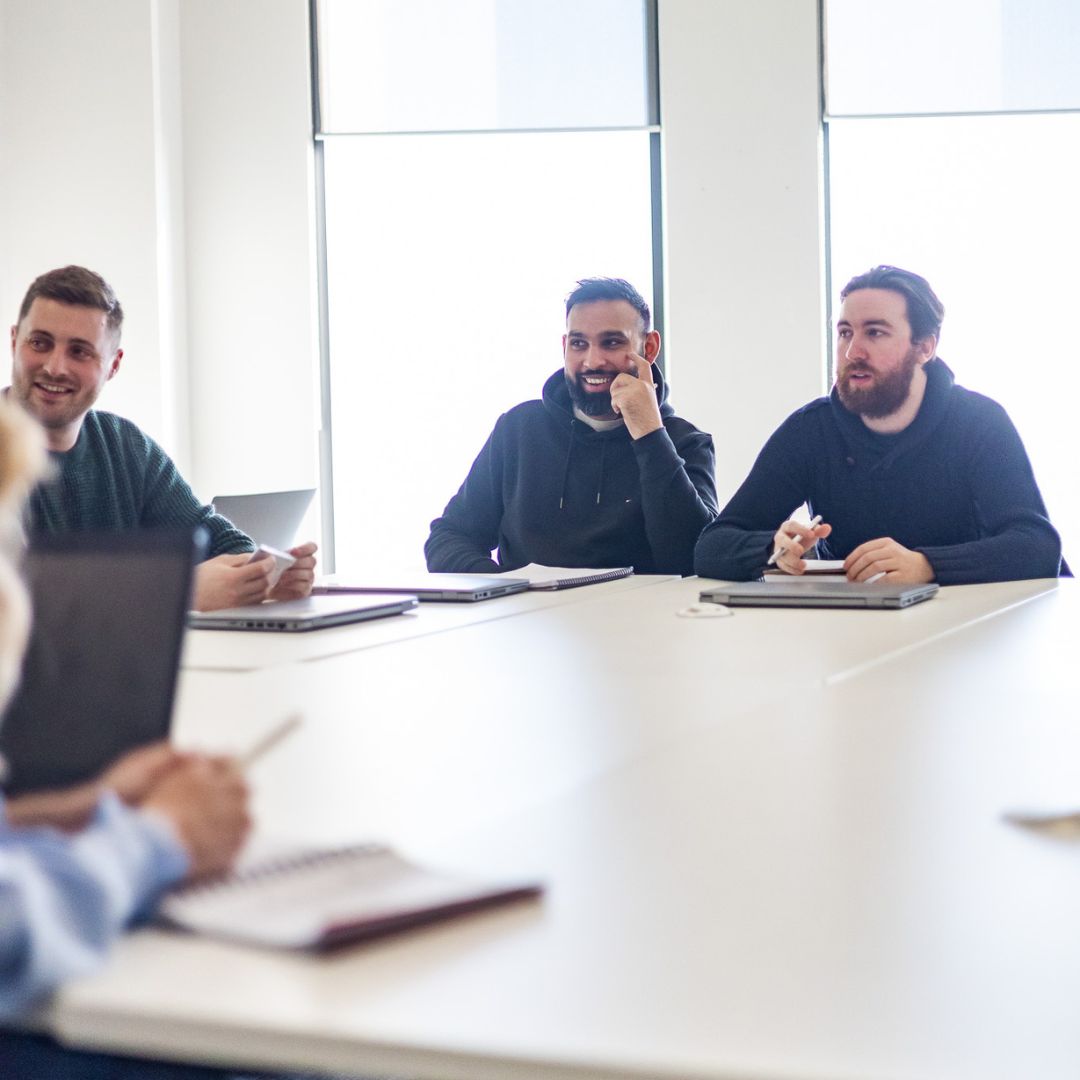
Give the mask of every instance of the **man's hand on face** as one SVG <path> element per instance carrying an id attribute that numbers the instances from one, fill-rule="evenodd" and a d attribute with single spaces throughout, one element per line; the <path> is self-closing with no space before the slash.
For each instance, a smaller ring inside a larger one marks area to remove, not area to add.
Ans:
<path id="1" fill-rule="evenodd" d="M 250 829 L 247 786 L 238 764 L 230 758 L 190 755 L 163 776 L 142 802 L 142 808 L 163 816 L 172 824 L 180 841 L 190 856 L 189 878 L 197 878 L 225 870 L 232 864 Z"/>
<path id="2" fill-rule="evenodd" d="M 774 551 L 780 552 L 774 565 L 788 574 L 802 575 L 808 566 L 802 556 L 815 545 L 818 540 L 827 537 L 832 531 L 831 525 L 822 523 L 812 528 L 799 522 L 789 520 L 784 522 L 777 531 L 773 539 Z"/>
<path id="3" fill-rule="evenodd" d="M 227 554 L 205 561 L 196 568 L 193 605 L 197 611 L 209 611 L 257 603 L 266 599 L 270 593 L 269 578 L 275 562 L 269 558 L 251 562 L 251 554 Z"/>
<path id="4" fill-rule="evenodd" d="M 636 368 L 636 376 L 626 372 L 620 373 L 611 383 L 610 391 L 612 410 L 622 416 L 633 439 L 637 440 L 663 426 L 654 384 L 651 363 L 636 353 L 627 353 L 627 357 Z"/>
<path id="5" fill-rule="evenodd" d="M 272 600 L 286 600 L 301 599 L 309 596 L 314 582 L 317 545 L 311 541 L 293 548 L 289 552 L 297 561 L 281 575 L 278 582 L 269 595 Z"/>
<path id="6" fill-rule="evenodd" d="M 932 566 L 923 554 L 906 548 L 891 538 L 886 537 L 867 541 L 852 551 L 844 561 L 844 570 L 849 581 L 860 582 L 884 575 L 882 579 L 897 584 L 919 584 L 932 582 L 935 576 Z"/>

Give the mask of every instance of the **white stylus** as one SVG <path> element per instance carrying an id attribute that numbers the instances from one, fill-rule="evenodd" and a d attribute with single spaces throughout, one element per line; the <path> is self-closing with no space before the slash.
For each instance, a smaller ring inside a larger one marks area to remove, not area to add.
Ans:
<path id="1" fill-rule="evenodd" d="M 298 713 L 293 713 L 285 718 L 252 744 L 247 751 L 239 756 L 239 765 L 244 769 L 248 768 L 302 724 L 302 716 Z"/>
<path id="2" fill-rule="evenodd" d="M 775 564 L 779 557 L 786 553 L 787 549 L 786 546 L 775 550 L 769 558 L 767 562 L 767 566 L 771 566 Z M 809 528 L 812 529 L 821 523 L 822 517 L 819 513 L 809 522 Z"/>

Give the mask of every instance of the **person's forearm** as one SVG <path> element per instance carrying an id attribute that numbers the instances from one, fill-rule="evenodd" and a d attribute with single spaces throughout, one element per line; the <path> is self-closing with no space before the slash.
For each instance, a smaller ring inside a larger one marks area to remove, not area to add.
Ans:
<path id="1" fill-rule="evenodd" d="M 254 551 L 256 546 L 254 541 L 225 518 L 213 512 L 197 498 L 172 461 L 157 444 L 150 443 L 145 449 L 145 493 L 140 512 L 140 525 L 146 528 L 187 526 L 193 529 L 200 526 L 207 531 L 206 559 L 211 559 L 223 554 L 241 554 Z"/>
<path id="2" fill-rule="evenodd" d="M 789 515 L 810 497 L 813 486 L 798 460 L 790 451 L 799 445 L 798 433 L 788 423 L 778 429 L 763 448 L 748 475 L 717 517 L 702 533 L 695 548 L 694 569 L 700 576 L 735 581 L 753 580 L 761 576 L 771 552 L 776 531 Z"/>
<path id="3" fill-rule="evenodd" d="M 756 580 L 764 571 L 772 545 L 774 530 L 747 530 L 720 519 L 705 529 L 695 547 L 694 570 L 699 576 L 734 581 Z"/>
<path id="4" fill-rule="evenodd" d="M 96 805 L 88 827 L 69 837 L 48 829 L 4 829 L 2 839 L 3 862 L 0 877 L 0 904 L 5 916 L 0 927 L 0 1017 L 14 1016 L 65 979 L 89 971 L 100 962 L 115 936 L 132 918 L 144 912 L 164 888 L 180 880 L 188 870 L 188 856 L 166 827 L 124 807 L 108 794 Z"/>
<path id="5" fill-rule="evenodd" d="M 711 444 L 687 448 L 698 452 L 700 460 L 683 460 L 666 430 L 660 429 L 639 440 L 635 446 L 641 477 L 642 503 L 646 534 L 658 572 L 688 574 L 693 572 L 694 545 L 703 528 L 716 516 L 716 503 Z"/>
<path id="6" fill-rule="evenodd" d="M 490 549 L 485 549 L 459 530 L 446 523 L 444 519 L 438 519 L 433 526 L 424 550 L 428 569 L 432 572 L 473 573 L 498 572 L 501 568 L 491 557 Z"/>
<path id="7" fill-rule="evenodd" d="M 930 562 L 937 582 L 942 585 L 968 584 L 1054 577 L 1059 575 L 1061 564 L 1061 544 L 1057 533 L 1049 523 L 1041 524 L 1032 522 L 1008 530 L 997 535 L 959 544 L 917 548 Z"/>
<path id="8" fill-rule="evenodd" d="M 501 569 L 490 554 L 497 543 L 498 525 L 501 515 L 501 508 L 487 493 L 487 486 L 477 481 L 474 476 L 476 466 L 459 493 L 450 500 L 442 516 L 434 520 L 424 550 L 428 570 L 432 572 L 471 573 L 492 573 Z"/>
<path id="9" fill-rule="evenodd" d="M 8 799 L 6 803 L 6 815 L 9 825 L 18 828 L 48 826 L 70 832 L 83 828 L 93 814 L 102 790 L 96 781 L 66 789 L 35 792 Z"/>

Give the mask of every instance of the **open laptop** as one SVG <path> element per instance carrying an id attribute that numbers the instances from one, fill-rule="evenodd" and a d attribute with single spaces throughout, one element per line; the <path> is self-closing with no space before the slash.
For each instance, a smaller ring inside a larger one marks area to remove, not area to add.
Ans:
<path id="1" fill-rule="evenodd" d="M 372 596 L 340 595 L 316 595 L 300 600 L 274 601 L 207 612 L 190 612 L 188 625 L 196 629 L 274 632 L 303 632 L 350 624 L 403 613 L 417 606 L 415 595 L 396 595 Z"/>
<path id="2" fill-rule="evenodd" d="M 70 785 L 93 778 L 127 750 L 168 736 L 194 565 L 206 542 L 203 531 L 169 530 L 106 534 L 80 533 L 36 539 L 26 557 L 26 575 L 33 602 L 33 624 L 20 685 L 0 727 L 0 750 L 8 768 L 4 788 L 9 794 Z"/>
<path id="3" fill-rule="evenodd" d="M 420 601 L 457 602 L 476 602 L 528 590 L 530 582 L 527 578 L 508 578 L 470 574 L 430 573 L 396 574 L 385 579 L 380 575 L 330 575 L 319 580 L 313 590 L 314 594 L 359 594 L 404 593 L 416 595 Z"/>
<path id="4" fill-rule="evenodd" d="M 294 545 L 297 532 L 315 493 L 314 488 L 297 490 L 215 497 L 212 501 L 216 512 L 226 517 L 240 529 L 258 542 L 286 551 Z"/>
<path id="5" fill-rule="evenodd" d="M 896 609 L 908 607 L 930 599 L 938 592 L 939 586 L 935 583 L 916 585 L 892 585 L 885 582 L 866 584 L 847 582 L 794 580 L 790 585 L 773 580 L 729 584 L 705 589 L 700 594 L 700 600 L 731 606 L 864 608 L 869 609 Z"/>

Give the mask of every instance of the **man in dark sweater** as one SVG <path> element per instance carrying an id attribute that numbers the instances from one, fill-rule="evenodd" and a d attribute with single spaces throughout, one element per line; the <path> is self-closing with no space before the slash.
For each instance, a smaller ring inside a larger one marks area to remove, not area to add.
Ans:
<path id="1" fill-rule="evenodd" d="M 841 559 L 848 580 L 956 584 L 1057 576 L 1061 569 L 1061 542 L 1050 522 L 1022 442 L 1005 411 L 994 401 L 955 385 L 952 372 L 935 353 L 945 309 L 924 278 L 893 267 L 879 266 L 846 284 L 837 326 L 836 383 L 830 395 L 800 408 L 770 437 L 744 483 L 698 542 L 694 565 L 700 575 L 733 580 L 759 578 L 773 552 L 777 568 L 791 574 L 803 574 L 812 548 L 821 559 Z M 820 523 L 811 527 L 784 518 L 805 502 Z"/>
<path id="2" fill-rule="evenodd" d="M 315 544 L 305 544 L 291 550 L 297 560 L 271 591 L 269 578 L 274 559 L 250 560 L 255 547 L 251 539 L 198 500 L 162 448 L 130 421 L 92 408 L 104 386 L 118 372 L 123 353 L 119 346 L 123 313 L 112 289 L 100 276 L 81 267 L 71 266 L 43 274 L 30 286 L 11 332 L 13 362 L 11 396 L 43 426 L 56 474 L 33 491 L 29 505 L 29 532 L 61 533 L 85 530 L 115 531 L 152 527 L 204 527 L 210 535 L 209 557 L 196 571 L 194 605 L 202 611 L 265 600 L 306 597 L 314 580 Z"/>
<path id="3" fill-rule="evenodd" d="M 674 414 L 656 361 L 661 346 L 659 333 L 650 329 L 649 307 L 633 287 L 621 279 L 598 278 L 581 281 L 566 301 L 567 331 L 563 339 L 564 367 L 545 382 L 542 400 L 522 403 L 500 417 L 460 489 L 433 524 L 424 550 L 430 571 L 487 572 L 513 570 L 530 563 L 572 567 L 632 567 L 639 573 L 690 574 L 695 539 L 716 512 L 713 439 Z"/>

